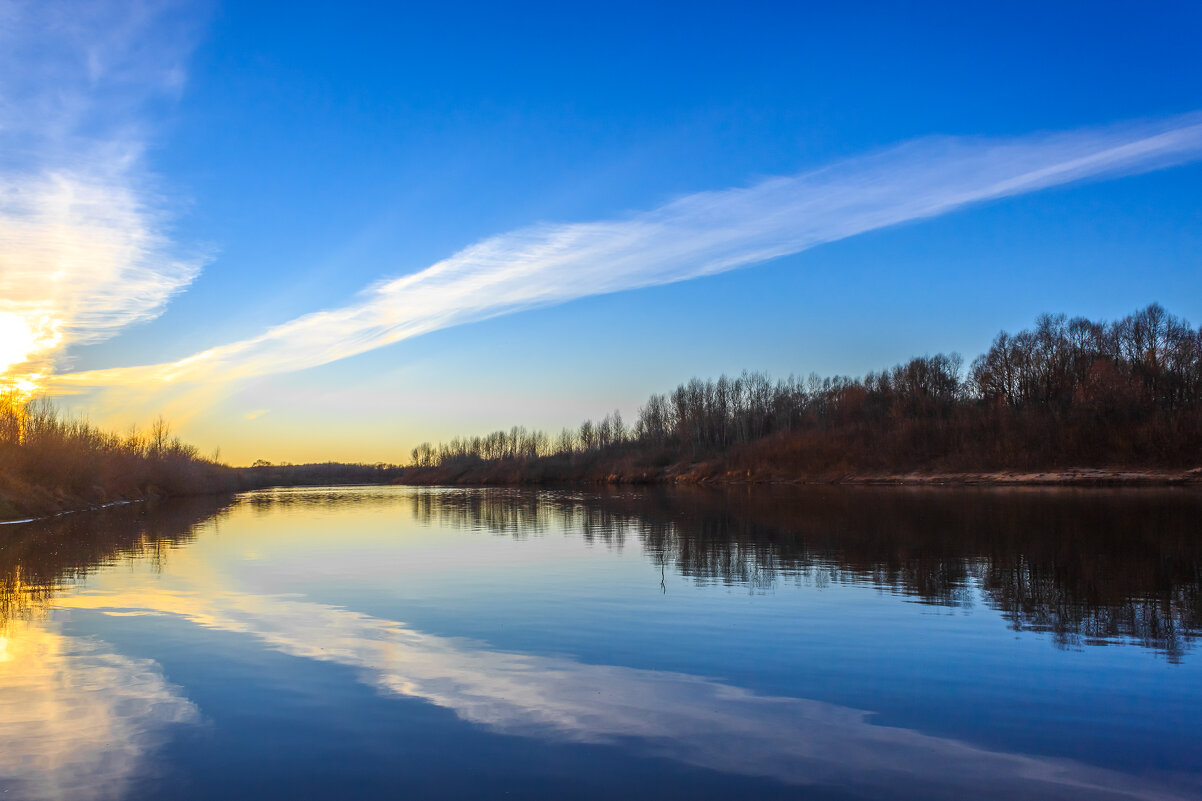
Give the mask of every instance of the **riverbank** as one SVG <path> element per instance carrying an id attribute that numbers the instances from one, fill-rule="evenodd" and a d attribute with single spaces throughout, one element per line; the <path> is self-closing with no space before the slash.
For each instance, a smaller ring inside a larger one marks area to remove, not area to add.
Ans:
<path id="1" fill-rule="evenodd" d="M 1085 468 L 1047 471 L 959 473 L 903 473 L 880 475 L 849 475 L 823 483 L 872 485 L 969 485 L 1064 486 L 1157 486 L 1202 485 L 1202 468 L 1187 470 L 1134 470 Z"/>
<path id="2" fill-rule="evenodd" d="M 381 465 L 328 463 L 293 465 L 270 465 L 238 468 L 206 462 L 173 465 L 161 464 L 137 474 L 114 477 L 93 476 L 91 483 L 77 480 L 76 485 L 84 488 L 72 490 L 68 481 L 53 485 L 40 484 L 19 478 L 0 468 L 0 525 L 26 522 L 117 505 L 158 500 L 175 497 L 200 497 L 273 487 L 363 484 L 390 485 L 403 469 Z"/>
<path id="3" fill-rule="evenodd" d="M 708 464 L 698 463 L 655 470 L 586 471 L 564 478 L 545 473 L 531 474 L 497 465 L 457 470 L 446 468 L 406 468 L 390 480 L 370 483 L 419 486 L 664 485 L 724 486 L 757 485 L 959 486 L 1160 487 L 1167 486 L 1202 486 L 1202 468 L 1169 470 L 1130 468 L 1072 468 L 1037 471 L 928 472 L 852 473 L 793 476 L 742 471 L 721 471 Z M 155 489 L 127 495 L 82 497 L 28 486 L 18 499 L 0 488 L 0 526 L 131 503 L 159 500 L 179 493 L 166 493 Z M 234 487 L 224 486 L 207 491 L 182 493 L 187 496 L 219 494 L 274 485 L 245 481 Z M 277 486 L 300 486 L 304 482 L 288 481 Z M 317 481 L 311 485 L 337 484 L 342 482 Z"/>
<path id="4" fill-rule="evenodd" d="M 0 525 L 28 522 L 66 514 L 90 511 L 121 505 L 164 499 L 168 494 L 153 488 L 141 492 L 107 493 L 100 490 L 84 495 L 26 485 L 17 492 L 12 491 L 11 482 L 0 480 Z"/>
<path id="5" fill-rule="evenodd" d="M 1134 467 L 1101 468 L 1087 467 L 1040 470 L 858 472 L 848 471 L 797 474 L 748 470 L 729 470 L 715 463 L 698 462 L 690 464 L 677 464 L 656 468 L 635 468 L 630 465 L 591 465 L 563 471 L 531 470 L 520 464 L 494 464 L 458 469 L 450 467 L 408 468 L 393 483 L 422 486 L 451 485 L 504 486 L 574 484 L 636 485 L 640 484 L 739 485 L 745 484 L 816 485 L 904 485 L 927 486 L 954 485 L 1031 486 L 1202 486 L 1202 467 L 1189 469 L 1154 469 Z"/>

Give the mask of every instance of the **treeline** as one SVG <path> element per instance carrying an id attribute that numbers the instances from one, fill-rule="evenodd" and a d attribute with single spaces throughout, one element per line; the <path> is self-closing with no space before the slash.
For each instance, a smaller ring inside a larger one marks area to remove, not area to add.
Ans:
<path id="1" fill-rule="evenodd" d="M 258 488 L 265 487 L 331 485 L 370 484 L 391 483 L 404 473 L 400 466 L 381 463 L 340 463 L 336 462 L 297 464 L 276 464 L 259 459 L 250 467 L 234 468 L 242 479 L 245 486 Z"/>
<path id="2" fill-rule="evenodd" d="M 239 489 L 239 481 L 233 470 L 199 454 L 196 448 L 172 435 L 170 427 L 161 417 L 145 432 L 134 427 L 122 435 L 105 431 L 82 419 L 65 417 L 47 400 L 24 401 L 13 393 L 0 394 L 0 520 L 28 514 L 32 516 L 119 500 L 164 495 L 181 495 Z"/>
<path id="3" fill-rule="evenodd" d="M 411 465 L 425 467 L 457 463 L 489 462 L 507 460 L 527 460 L 552 455 L 572 454 L 604 449 L 625 444 L 630 440 L 632 434 L 623 423 L 620 411 L 616 410 L 597 423 L 587 419 L 578 429 L 564 429 L 557 435 L 550 435 L 540 430 L 529 430 L 518 425 L 507 431 L 496 431 L 483 436 L 457 437 L 446 443 L 432 444 L 424 441 L 411 451 Z"/>
<path id="4" fill-rule="evenodd" d="M 1112 323 L 1043 314 L 1031 330 L 998 334 L 988 351 L 966 366 L 959 354 L 925 356 L 858 378 L 844 376 L 773 379 L 761 372 L 686 382 L 669 393 L 652 395 L 629 427 L 618 412 L 555 435 L 519 428 L 437 444 L 425 443 L 412 450 L 412 463 L 429 475 L 491 467 L 509 469 L 495 474 L 549 480 L 559 472 L 578 479 L 582 465 L 649 477 L 671 464 L 716 458 L 715 469 L 813 474 L 847 470 L 944 469 L 968 470 L 1092 465 L 1195 466 L 1202 461 L 1202 331 L 1155 304 Z M 419 469 L 406 478 L 422 480 Z"/>

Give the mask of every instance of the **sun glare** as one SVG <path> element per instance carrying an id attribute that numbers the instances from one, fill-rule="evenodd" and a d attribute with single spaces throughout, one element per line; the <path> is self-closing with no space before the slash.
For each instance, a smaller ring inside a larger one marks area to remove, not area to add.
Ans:
<path id="1" fill-rule="evenodd" d="M 55 337 L 47 337 L 38 330 L 46 327 L 24 316 L 11 312 L 0 312 L 0 386 L 5 386 L 27 396 L 34 394 L 39 388 L 40 372 L 23 371 L 19 373 L 13 369 L 26 364 L 32 358 L 53 346 Z"/>
<path id="2" fill-rule="evenodd" d="M 6 374 L 11 367 L 26 361 L 36 346 L 38 337 L 23 317 L 12 313 L 0 312 L 0 374 Z"/>

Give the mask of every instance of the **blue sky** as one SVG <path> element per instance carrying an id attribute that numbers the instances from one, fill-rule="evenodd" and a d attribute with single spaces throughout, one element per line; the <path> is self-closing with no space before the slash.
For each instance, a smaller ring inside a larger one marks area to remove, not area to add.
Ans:
<path id="1" fill-rule="evenodd" d="M 839 192 L 932 168 L 949 187 L 975 169 L 992 181 L 1009 175 L 997 143 L 1009 143 L 1041 165 L 1053 139 L 1057 158 L 1197 125 L 1202 103 L 1202 8 L 1195 4 L 845 4 L 836 9 L 798 4 L 469 5 L 417 8 L 386 4 L 104 5 L 48 20 L 38 4 L 0 3 L 0 31 L 23 48 L 0 62 L 2 188 L 25 176 L 82 174 L 105 212 L 100 229 L 141 232 L 108 254 L 106 281 L 60 304 L 77 316 L 44 337 L 10 372 L 87 375 L 61 402 L 121 427 L 164 411 L 186 438 L 235 462 L 334 459 L 400 461 L 417 441 L 517 424 L 554 428 L 618 408 L 631 415 L 645 396 L 691 376 L 750 369 L 857 374 L 929 351 L 980 352 L 999 329 L 1023 327 L 1044 310 L 1113 318 L 1154 300 L 1202 324 L 1202 165 L 1193 139 L 1169 156 L 950 206 L 840 237 L 817 189 L 798 196 L 825 224 L 806 247 L 779 245 L 793 233 L 778 225 L 764 259 L 741 255 L 736 269 L 695 277 L 710 253 L 690 252 L 687 238 L 637 240 L 644 257 L 624 282 L 610 282 L 577 246 L 580 225 L 657 221 L 666 205 L 840 166 Z M 353 308 L 378 287 L 489 242 L 491 270 L 513 255 L 515 231 L 523 248 L 567 236 L 562 267 L 545 267 L 519 290 L 548 297 L 470 315 L 444 297 L 458 284 L 428 290 L 441 319 L 396 342 L 389 333 L 359 353 L 345 342 L 368 336 L 359 327 L 338 327 L 342 341 L 267 343 L 205 375 L 111 370 L 173 364 L 200 352 L 247 341 L 316 312 Z M 774 210 L 770 196 L 746 208 L 719 204 L 716 211 L 751 223 Z M 625 259 L 603 244 L 598 259 Z"/>

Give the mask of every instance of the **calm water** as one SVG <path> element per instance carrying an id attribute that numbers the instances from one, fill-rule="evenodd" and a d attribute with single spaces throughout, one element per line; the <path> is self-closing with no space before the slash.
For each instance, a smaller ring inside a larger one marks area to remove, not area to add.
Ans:
<path id="1" fill-rule="evenodd" d="M 84 514 L 0 529 L 0 787 L 6 799 L 593 798 L 1202 798 L 1202 495 L 1185 491 L 871 490 L 550 492 L 366 487 L 282 490 Z"/>

